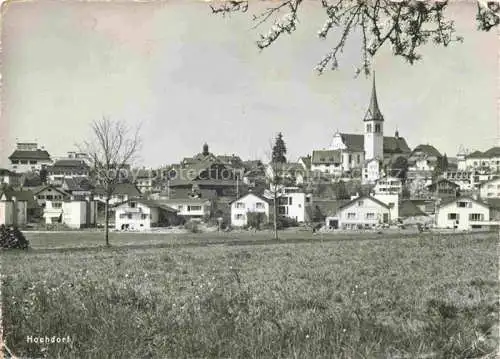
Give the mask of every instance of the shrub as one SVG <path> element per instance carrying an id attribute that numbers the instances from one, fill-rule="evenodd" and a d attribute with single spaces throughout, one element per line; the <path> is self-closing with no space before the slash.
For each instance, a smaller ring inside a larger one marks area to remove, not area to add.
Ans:
<path id="1" fill-rule="evenodd" d="M 0 248 L 13 249 L 11 248 L 27 249 L 29 246 L 29 241 L 25 237 L 21 231 L 16 227 L 12 227 L 8 228 L 4 225 L 0 225 Z"/>
<path id="2" fill-rule="evenodd" d="M 189 221 L 185 223 L 184 226 L 185 229 L 192 233 L 199 233 L 200 231 L 198 225 L 198 223 L 194 221 Z"/>

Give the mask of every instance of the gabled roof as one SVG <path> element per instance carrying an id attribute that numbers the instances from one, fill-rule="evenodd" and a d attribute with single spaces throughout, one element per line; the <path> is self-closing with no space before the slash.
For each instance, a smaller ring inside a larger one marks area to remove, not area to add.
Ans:
<path id="1" fill-rule="evenodd" d="M 475 151 L 471 153 L 466 157 L 469 158 L 484 158 L 484 154 L 480 151 Z"/>
<path id="2" fill-rule="evenodd" d="M 84 160 L 76 159 L 61 159 L 56 161 L 55 161 L 52 166 L 52 167 L 77 168 L 82 168 L 89 169 L 89 167 L 85 161 Z"/>
<path id="3" fill-rule="evenodd" d="M 112 195 L 126 195 L 130 197 L 138 197 L 142 196 L 140 191 L 135 184 L 127 183 L 119 183 L 114 186 L 114 191 L 113 189 Z M 102 187 L 98 187 L 96 188 L 95 189 L 95 193 L 98 194 L 104 194 L 104 190 Z"/>
<path id="4" fill-rule="evenodd" d="M 165 210 L 171 212 L 176 213 L 179 211 L 159 201 L 145 199 L 139 198 L 131 198 L 121 203 L 115 205 L 115 207 L 117 207 L 127 203 L 134 202 L 140 203 L 150 208 L 157 208 Z"/>
<path id="5" fill-rule="evenodd" d="M 368 195 L 363 195 L 361 196 L 356 198 L 346 203 L 339 207 L 339 209 L 342 209 L 348 207 L 356 202 L 364 199 L 368 199 L 384 207 L 385 208 L 389 209 L 390 207 L 386 204 L 375 198 Z"/>
<path id="6" fill-rule="evenodd" d="M 475 199 L 470 196 L 464 196 L 466 195 L 455 198 L 452 198 L 445 200 L 440 203 L 438 207 L 441 208 L 455 202 L 458 202 L 462 200 L 469 200 L 481 206 L 489 208 L 489 205 L 486 203 Z"/>
<path id="7" fill-rule="evenodd" d="M 383 141 L 383 148 L 384 154 L 410 153 L 411 151 L 403 137 L 398 137 L 384 136 Z M 341 133 L 340 135 L 344 144 L 345 144 L 348 150 L 358 152 L 364 152 L 364 135 L 360 134 L 353 134 Z"/>
<path id="8" fill-rule="evenodd" d="M 33 151 L 27 150 L 15 150 L 8 158 L 11 160 L 31 160 L 29 159 L 38 160 L 45 160 L 50 161 L 50 157 L 49 153 L 45 150 L 42 150 L 38 149 Z"/>
<path id="9" fill-rule="evenodd" d="M 35 201 L 35 196 L 33 192 L 28 190 L 21 190 L 17 191 L 12 189 L 3 189 L 5 190 L 0 190 L 0 199 L 4 194 L 6 198 L 6 199 L 10 201 L 14 196 L 19 201 L 26 201 L 28 206 L 29 207 L 34 206 L 36 202 Z"/>
<path id="10" fill-rule="evenodd" d="M 310 163 L 311 163 L 315 165 L 326 164 L 337 163 L 341 163 L 342 161 L 341 151 L 339 150 L 314 150 L 312 153 L 312 159 L 310 159 Z"/>
<path id="11" fill-rule="evenodd" d="M 412 201 L 408 200 L 405 200 L 400 203 L 398 210 L 399 208 L 399 217 L 404 218 L 422 216 L 427 216 L 427 214 L 418 208 Z"/>
<path id="12" fill-rule="evenodd" d="M 40 193 L 46 190 L 50 189 L 60 193 L 61 194 L 66 197 L 68 197 L 70 196 L 67 192 L 60 188 L 56 187 L 52 185 L 46 185 L 41 187 L 40 187 L 35 191 L 33 192 L 35 196 Z"/>
<path id="13" fill-rule="evenodd" d="M 67 190 L 72 192 L 75 191 L 90 191 L 92 188 L 91 184 L 86 180 L 82 179 L 83 180 L 78 180 L 74 178 L 64 178 L 63 183 L 63 187 L 64 185 L 67 189 Z"/>
<path id="14" fill-rule="evenodd" d="M 249 192 L 245 194 L 236 199 L 233 200 L 229 202 L 230 205 L 234 203 L 235 202 L 239 201 L 242 199 L 251 195 L 254 196 L 267 203 L 269 203 L 272 201 L 264 197 L 258 195 L 252 192 Z"/>
<path id="15" fill-rule="evenodd" d="M 309 156 L 304 156 L 299 158 L 299 161 L 302 161 L 305 167 L 309 170 L 311 167 L 312 158 Z"/>
<path id="16" fill-rule="evenodd" d="M 489 158 L 496 157 L 500 157 L 500 147 L 493 147 L 491 148 L 485 152 L 484 151 L 484 156 Z"/>
<path id="17" fill-rule="evenodd" d="M 384 119 L 379 108 L 376 91 L 375 76 L 375 72 L 373 75 L 372 91 L 371 95 L 370 104 L 364 118 L 364 121 L 369 121 L 373 120 L 384 121 Z"/>
<path id="18" fill-rule="evenodd" d="M 420 145 L 419 145 L 412 151 L 412 155 L 418 152 L 421 152 L 426 155 L 430 157 L 435 157 L 439 158 L 442 157 L 441 153 L 434 147 L 432 145 L 422 144 Z"/>

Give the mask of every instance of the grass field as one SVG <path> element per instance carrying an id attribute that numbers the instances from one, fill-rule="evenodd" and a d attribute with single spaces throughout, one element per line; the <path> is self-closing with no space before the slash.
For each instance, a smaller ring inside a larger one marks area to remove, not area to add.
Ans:
<path id="1" fill-rule="evenodd" d="M 393 238 L 375 234 L 365 235 L 363 240 L 348 236 L 313 236 L 309 233 L 288 233 L 280 244 L 269 240 L 269 234 L 154 235 L 112 234 L 113 248 L 102 248 L 102 237 L 94 233 L 55 234 L 28 234 L 33 249 L 28 252 L 5 252 L 1 254 L 3 280 L 2 287 L 4 338 L 8 346 L 16 356 L 59 358 L 465 358 L 479 358 L 496 351 L 498 335 L 498 234 L 486 234 L 445 236 L 427 234 Z M 26 341 L 27 335 L 71 337 L 70 344 L 33 344 Z"/>

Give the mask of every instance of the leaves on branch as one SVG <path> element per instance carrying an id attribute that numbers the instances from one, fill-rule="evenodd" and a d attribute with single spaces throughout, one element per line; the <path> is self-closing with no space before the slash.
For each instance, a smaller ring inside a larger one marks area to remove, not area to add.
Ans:
<path id="1" fill-rule="evenodd" d="M 439 1 L 425 1 L 405 0 L 401 1 L 379 0 L 319 0 L 327 18 L 323 26 L 318 32 L 318 37 L 325 40 L 333 28 L 339 29 L 335 45 L 319 62 L 314 69 L 319 73 L 323 73 L 328 67 L 334 70 L 338 68 L 338 56 L 342 53 L 348 37 L 354 32 L 361 34 L 362 40 L 362 62 L 356 70 L 357 75 L 363 71 L 368 75 L 370 71 L 372 58 L 384 44 L 388 44 L 392 49 L 394 55 L 403 58 L 411 64 L 421 59 L 421 55 L 417 51 L 421 46 L 431 41 L 437 45 L 447 46 L 453 42 L 462 42 L 463 38 L 455 35 L 455 29 L 454 22 L 446 18 L 445 13 L 449 0 Z M 270 46 L 283 34 L 291 34 L 297 28 L 299 9 L 304 0 L 277 0 L 268 2 L 274 4 L 265 10 L 251 16 L 256 28 L 274 19 L 273 24 L 268 32 L 260 35 L 257 45 L 261 50 Z M 477 21 L 480 30 L 488 31 L 499 23 L 498 13 L 500 8 L 497 2 L 490 2 L 485 6 L 478 6 Z M 231 0 L 226 2 L 218 8 L 211 6 L 213 13 L 220 13 L 225 14 L 239 11 L 246 12 L 248 8 L 248 1 Z M 279 18 L 280 12 L 286 9 L 287 13 Z"/>

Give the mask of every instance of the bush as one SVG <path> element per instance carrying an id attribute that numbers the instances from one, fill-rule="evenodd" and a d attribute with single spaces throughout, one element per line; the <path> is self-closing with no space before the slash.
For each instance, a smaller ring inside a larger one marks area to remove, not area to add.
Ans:
<path id="1" fill-rule="evenodd" d="M 198 227 L 198 223 L 194 221 L 189 221 L 184 224 L 184 228 L 190 232 L 193 233 L 199 233 L 200 231 Z"/>
<path id="2" fill-rule="evenodd" d="M 16 227 L 12 227 L 8 228 L 4 225 L 0 225 L 0 248 L 13 249 L 11 248 L 27 249 L 29 246 L 29 241 L 25 237 L 21 231 Z"/>

